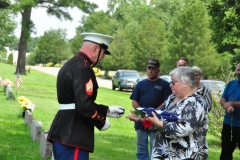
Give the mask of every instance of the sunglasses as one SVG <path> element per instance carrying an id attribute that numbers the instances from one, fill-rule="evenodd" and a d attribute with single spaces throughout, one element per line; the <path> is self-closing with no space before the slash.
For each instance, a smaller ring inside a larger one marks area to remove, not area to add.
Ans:
<path id="1" fill-rule="evenodd" d="M 176 82 L 180 82 L 178 81 L 170 81 L 169 83 L 173 85 L 174 86 Z"/>

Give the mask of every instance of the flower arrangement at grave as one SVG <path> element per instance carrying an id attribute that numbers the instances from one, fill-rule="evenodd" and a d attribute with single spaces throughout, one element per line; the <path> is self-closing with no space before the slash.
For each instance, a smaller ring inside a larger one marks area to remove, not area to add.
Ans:
<path id="1" fill-rule="evenodd" d="M 18 97 L 18 101 L 20 105 L 20 106 L 23 110 L 24 113 L 27 109 L 28 110 L 32 112 L 34 110 L 35 104 L 34 104 L 27 98 L 23 96 L 19 96 L 21 97 Z"/>
<path id="2" fill-rule="evenodd" d="M 13 86 L 13 82 L 11 80 L 7 79 L 6 79 L 2 82 L 3 86 L 6 86 L 7 85 L 12 87 Z"/>
<path id="3" fill-rule="evenodd" d="M 2 80 L 3 91 L 6 92 L 7 85 L 8 86 L 12 87 L 13 86 L 13 82 L 11 80 L 7 79 L 6 78 L 3 82 Z"/>

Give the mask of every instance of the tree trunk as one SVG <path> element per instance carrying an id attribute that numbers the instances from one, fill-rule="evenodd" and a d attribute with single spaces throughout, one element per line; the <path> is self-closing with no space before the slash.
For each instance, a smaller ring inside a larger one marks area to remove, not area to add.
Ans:
<path id="1" fill-rule="evenodd" d="M 24 75 L 26 75 L 25 67 L 26 63 L 26 55 L 27 45 L 30 35 L 30 30 L 32 22 L 31 21 L 30 16 L 31 18 L 31 13 L 32 7 L 28 7 L 30 8 L 25 8 L 22 13 L 22 20 L 21 25 L 22 25 L 20 38 L 19 42 L 18 53 L 18 58 L 16 70 L 15 75 L 19 70 L 19 74 Z"/>

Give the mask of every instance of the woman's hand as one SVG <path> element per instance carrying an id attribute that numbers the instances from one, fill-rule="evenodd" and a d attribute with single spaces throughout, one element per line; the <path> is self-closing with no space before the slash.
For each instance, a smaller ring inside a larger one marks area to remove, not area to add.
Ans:
<path id="1" fill-rule="evenodd" d="M 153 125 L 155 125 L 155 126 L 163 128 L 163 122 L 160 120 L 158 118 L 154 112 L 152 112 L 153 117 L 148 117 L 148 119 L 152 121 Z"/>
<path id="2" fill-rule="evenodd" d="M 136 115 L 135 114 L 131 109 L 130 111 L 132 114 L 128 116 L 125 117 L 131 121 L 135 121 L 136 122 L 141 121 L 141 117 L 140 117 Z"/>

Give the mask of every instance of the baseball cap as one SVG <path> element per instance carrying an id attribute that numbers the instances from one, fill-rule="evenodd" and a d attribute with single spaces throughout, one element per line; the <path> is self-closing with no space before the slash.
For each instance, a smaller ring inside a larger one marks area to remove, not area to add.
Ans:
<path id="1" fill-rule="evenodd" d="M 150 59 L 148 62 L 147 68 L 148 67 L 159 68 L 160 66 L 160 62 L 156 59 Z"/>

